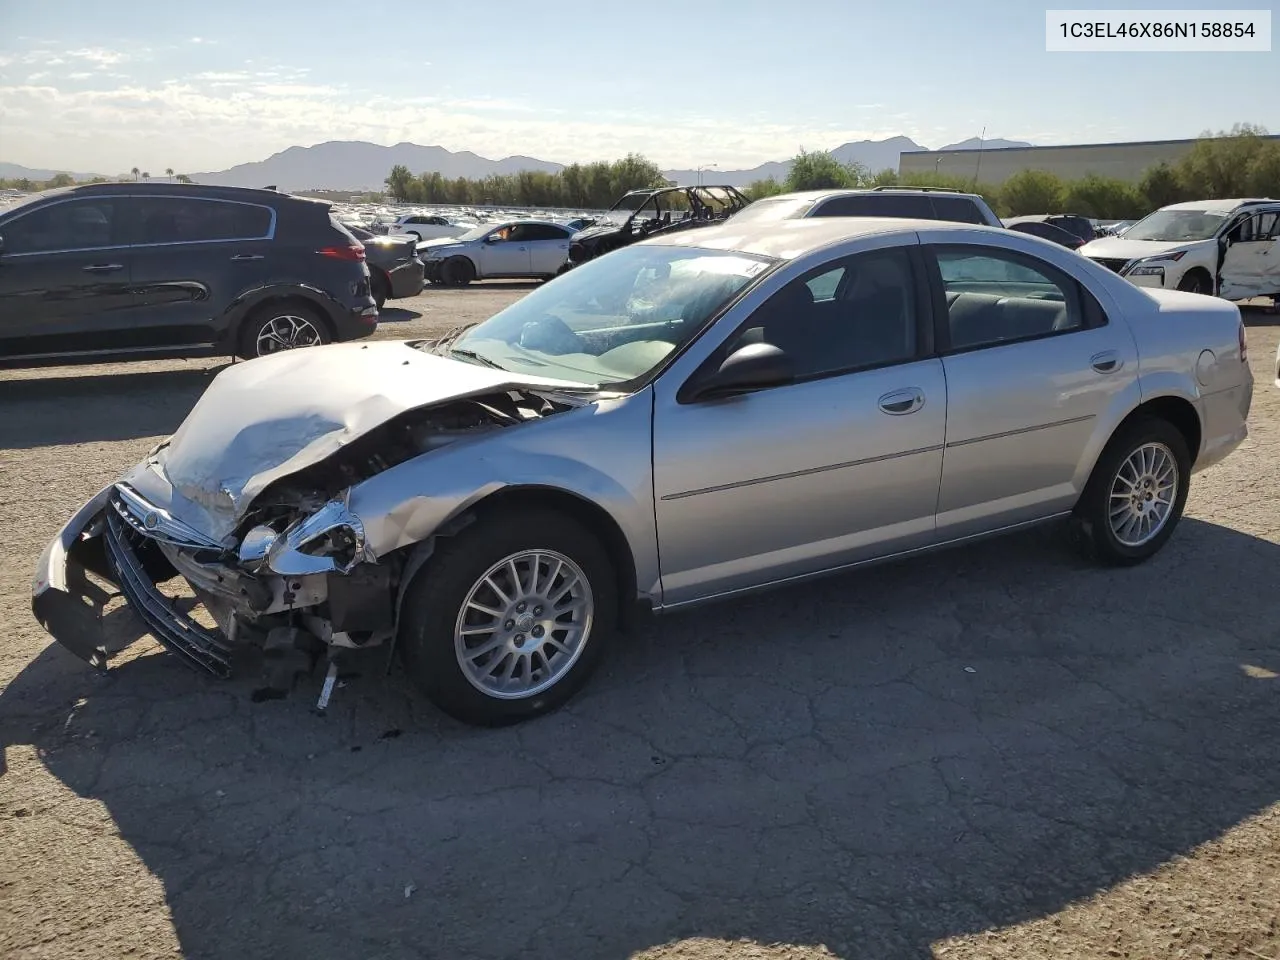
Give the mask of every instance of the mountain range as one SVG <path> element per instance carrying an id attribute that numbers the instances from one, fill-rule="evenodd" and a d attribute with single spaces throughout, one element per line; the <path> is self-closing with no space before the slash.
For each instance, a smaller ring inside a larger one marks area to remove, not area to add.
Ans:
<path id="1" fill-rule="evenodd" d="M 221 171 L 189 174 L 196 183 L 249 187 L 273 185 L 284 191 L 323 189 L 362 191 L 382 189 L 391 167 L 402 164 L 415 174 L 437 171 L 447 178 L 481 178 L 495 174 L 509 174 L 524 170 L 554 173 L 564 168 L 562 164 L 519 155 L 493 160 L 468 151 L 454 152 L 438 146 L 425 146 L 407 142 L 386 146 L 360 141 L 331 141 L 309 146 L 292 146 L 261 161 L 240 164 Z M 844 143 L 830 151 L 841 163 L 857 163 L 874 172 L 898 166 L 901 153 L 927 149 L 904 135 L 881 140 L 867 140 Z M 750 169 L 666 170 L 664 175 L 678 183 L 690 184 L 699 181 L 742 187 L 755 180 L 771 177 L 783 180 L 790 169 L 790 160 L 768 162 Z M 1021 141 L 973 138 L 938 149 L 949 150 L 993 149 L 1031 146 Z M 29 169 L 15 164 L 0 163 L 0 177 L 48 180 L 55 171 Z M 73 174 L 76 179 L 89 179 L 93 174 Z"/>

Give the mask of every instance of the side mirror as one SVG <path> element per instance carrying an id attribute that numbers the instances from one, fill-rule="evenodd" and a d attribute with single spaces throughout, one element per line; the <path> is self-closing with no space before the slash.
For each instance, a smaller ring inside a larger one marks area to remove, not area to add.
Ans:
<path id="1" fill-rule="evenodd" d="M 688 388 L 687 401 L 699 401 L 726 398 L 760 389 L 788 384 L 795 379 L 794 366 L 790 357 L 776 346 L 766 343 L 754 343 L 741 347 L 724 359 L 719 368 Z"/>

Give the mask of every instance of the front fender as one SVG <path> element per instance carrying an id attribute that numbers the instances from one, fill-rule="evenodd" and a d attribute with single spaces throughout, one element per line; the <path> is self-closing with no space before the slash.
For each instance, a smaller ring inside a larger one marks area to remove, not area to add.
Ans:
<path id="1" fill-rule="evenodd" d="M 491 495 L 517 486 L 568 493 L 606 512 L 617 525 L 630 548 L 637 576 L 637 590 L 643 595 L 656 596 L 659 580 L 653 500 L 650 431 L 653 395 L 647 390 L 629 397 L 599 401 L 536 421 L 499 429 L 481 438 L 458 442 L 401 464 L 350 488 L 347 505 L 364 523 L 367 546 L 378 556 L 424 541 L 459 515 Z"/>

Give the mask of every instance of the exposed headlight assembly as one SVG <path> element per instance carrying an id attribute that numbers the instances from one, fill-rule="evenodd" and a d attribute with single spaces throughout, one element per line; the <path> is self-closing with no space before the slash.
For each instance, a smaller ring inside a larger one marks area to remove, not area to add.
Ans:
<path id="1" fill-rule="evenodd" d="M 268 526 L 253 527 L 246 535 L 240 546 L 239 557 L 242 565 L 251 569 L 266 568 L 281 576 L 301 576 L 331 573 L 348 573 L 357 563 L 370 562 L 376 559 L 368 548 L 363 523 L 340 501 L 335 500 L 326 504 L 314 513 L 293 523 L 280 534 Z"/>

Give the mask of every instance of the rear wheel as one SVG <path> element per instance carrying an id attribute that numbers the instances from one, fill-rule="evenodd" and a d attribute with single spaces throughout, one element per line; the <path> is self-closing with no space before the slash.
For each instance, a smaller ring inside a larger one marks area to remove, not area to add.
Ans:
<path id="1" fill-rule="evenodd" d="M 472 282 L 476 277 L 476 271 L 474 266 L 468 258 L 459 256 L 446 260 L 442 267 L 441 273 L 445 283 L 449 285 L 466 285 Z"/>
<path id="2" fill-rule="evenodd" d="M 371 273 L 371 291 L 379 312 L 383 309 L 386 301 L 390 296 L 391 291 L 389 278 L 380 269 Z"/>
<path id="3" fill-rule="evenodd" d="M 242 326 L 238 355 L 246 359 L 270 355 L 281 351 L 326 344 L 333 340 L 328 327 L 313 308 L 289 301 L 265 307 L 253 313 Z"/>
<path id="4" fill-rule="evenodd" d="M 1109 565 L 1134 565 L 1154 555 L 1171 536 L 1181 516 L 1189 490 L 1191 459 L 1186 441 L 1179 429 L 1159 418 L 1143 418 L 1123 427 L 1105 448 L 1074 511 L 1072 524 L 1079 544 L 1090 558 Z"/>
<path id="5" fill-rule="evenodd" d="M 1197 268 L 1188 272 L 1180 281 L 1177 286 L 1178 290 L 1206 295 L 1213 295 L 1213 287 L 1211 279 L 1204 270 Z"/>
<path id="6" fill-rule="evenodd" d="M 563 705 L 586 681 L 602 657 L 617 619 L 617 588 L 613 564 L 598 538 L 571 517 L 547 509 L 518 512 L 504 511 L 481 518 L 455 538 L 442 538 L 432 559 L 408 586 L 399 642 L 410 675 L 437 707 L 462 722 L 486 726 L 506 725 L 534 717 Z"/>

